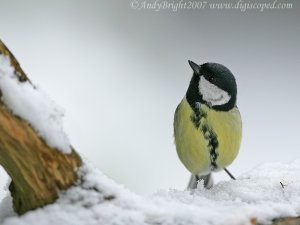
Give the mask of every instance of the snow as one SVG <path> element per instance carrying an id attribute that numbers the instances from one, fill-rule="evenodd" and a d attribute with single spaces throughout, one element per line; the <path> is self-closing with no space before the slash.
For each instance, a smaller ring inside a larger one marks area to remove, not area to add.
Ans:
<path id="1" fill-rule="evenodd" d="M 54 204 L 29 212 L 22 216 L 18 217 L 6 210 L 6 216 L 0 216 L 0 221 L 3 221 L 2 225 L 23 225 L 27 224 L 48 225 L 56 224 L 73 225 L 90 225 L 94 224 L 113 225 L 143 225 L 147 224 L 174 225 L 196 224 L 207 225 L 250 224 L 250 219 L 256 219 L 260 223 L 266 224 L 275 218 L 300 215 L 300 160 L 290 163 L 273 163 L 261 165 L 253 170 L 238 177 L 236 181 L 222 181 L 218 183 L 211 189 L 207 190 L 202 187 L 202 183 L 198 183 L 198 188 L 192 193 L 186 190 L 162 190 L 149 197 L 142 197 L 131 192 L 104 175 L 97 169 L 87 163 L 79 169 L 80 181 L 76 185 L 61 193 L 59 198 Z M 7 205 L 9 198 L 3 204 Z"/>
<path id="2" fill-rule="evenodd" d="M 0 167 L 0 203 L 1 201 L 5 196 L 6 194 L 5 190 L 4 190 L 7 184 L 8 179 L 8 175 L 7 174 L 1 166 Z M 0 211 L 1 213 L 1 209 Z"/>
<path id="3" fill-rule="evenodd" d="M 1 99 L 14 114 L 22 118 L 28 122 L 46 142 L 49 146 L 60 150 L 64 153 L 71 153 L 71 146 L 69 140 L 62 127 L 62 120 L 65 112 L 51 100 L 40 88 L 34 86 L 28 82 L 19 82 L 18 78 L 14 73 L 14 69 L 10 64 L 10 59 L 6 56 L 0 53 L 0 89 L 2 93 Z"/>

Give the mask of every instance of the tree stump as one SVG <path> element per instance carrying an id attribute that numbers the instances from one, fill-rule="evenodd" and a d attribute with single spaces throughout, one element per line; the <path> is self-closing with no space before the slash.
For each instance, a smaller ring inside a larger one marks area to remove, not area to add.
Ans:
<path id="1" fill-rule="evenodd" d="M 45 205 L 53 202 L 57 199 L 59 191 L 64 190 L 68 188 L 75 183 L 77 179 L 76 170 L 82 163 L 80 156 L 74 150 L 69 154 L 65 154 L 47 145 L 45 141 L 41 138 L 28 122 L 13 114 L 7 105 L 6 106 L 1 99 L 0 104 L 0 163 L 12 179 L 9 189 L 13 199 L 13 206 L 16 213 L 22 214 L 28 211 Z M 0 53 L 9 57 L 11 64 L 15 70 L 15 74 L 18 78 L 20 82 L 27 82 L 31 83 L 21 68 L 17 60 L 4 44 L 0 40 Z M 0 92 L 1 97 L 1 89 Z"/>

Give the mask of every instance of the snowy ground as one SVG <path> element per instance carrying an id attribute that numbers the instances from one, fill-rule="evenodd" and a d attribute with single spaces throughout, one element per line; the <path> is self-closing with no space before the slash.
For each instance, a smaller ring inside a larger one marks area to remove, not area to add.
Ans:
<path id="1" fill-rule="evenodd" d="M 149 224 L 170 225 L 199 224 L 203 225 L 214 224 L 222 225 L 235 224 L 250 224 L 250 220 L 255 218 L 262 223 L 267 223 L 274 218 L 300 215 L 300 161 L 287 164 L 279 163 L 265 164 L 241 176 L 235 181 L 224 181 L 217 184 L 210 190 L 203 189 L 200 183 L 197 190 L 193 193 L 179 190 L 163 190 L 147 198 L 139 196 L 127 190 L 105 176 L 97 169 L 87 165 L 80 169 L 81 182 L 60 195 L 56 203 L 28 213 L 20 217 L 13 215 L 9 209 L 11 198 L 6 198 L 0 205 L 0 220 L 3 225 L 21 225 L 25 224 L 50 225 L 56 224 L 75 225 L 89 225 L 93 224 L 114 225 L 140 225 Z"/>

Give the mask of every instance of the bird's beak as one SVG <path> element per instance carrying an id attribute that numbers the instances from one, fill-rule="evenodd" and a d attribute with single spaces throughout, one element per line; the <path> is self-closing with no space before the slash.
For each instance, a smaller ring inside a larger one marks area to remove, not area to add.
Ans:
<path id="1" fill-rule="evenodd" d="M 190 60 L 188 60 L 188 62 L 190 66 L 194 72 L 195 73 L 199 75 L 200 75 L 200 66 L 192 61 Z"/>

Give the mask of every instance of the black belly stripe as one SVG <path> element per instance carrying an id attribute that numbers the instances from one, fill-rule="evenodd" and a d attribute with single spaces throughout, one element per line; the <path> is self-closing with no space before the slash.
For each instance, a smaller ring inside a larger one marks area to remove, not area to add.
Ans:
<path id="1" fill-rule="evenodd" d="M 194 104 L 192 107 L 194 113 L 191 115 L 191 119 L 193 123 L 197 129 L 200 127 L 202 117 L 203 118 L 207 118 L 207 114 L 200 109 L 200 104 L 198 103 L 199 104 Z"/>
<path id="2" fill-rule="evenodd" d="M 218 155 L 217 149 L 219 145 L 217 135 L 213 130 L 205 121 L 201 122 L 202 117 L 203 119 L 207 118 L 207 114 L 200 109 L 199 105 L 194 105 L 196 106 L 192 107 L 194 112 L 191 116 L 191 120 L 198 130 L 200 126 L 200 129 L 204 137 L 208 142 L 208 149 L 210 154 L 210 158 L 212 170 L 214 170 L 218 168 L 218 166 L 216 162 L 219 154 Z"/>
<path id="3" fill-rule="evenodd" d="M 217 149 L 219 145 L 216 133 L 206 124 L 202 124 L 200 128 L 204 136 L 204 137 L 208 142 L 208 149 L 209 149 L 211 165 L 213 170 L 218 168 L 218 166 L 216 162 L 218 157 L 218 154 Z"/>

